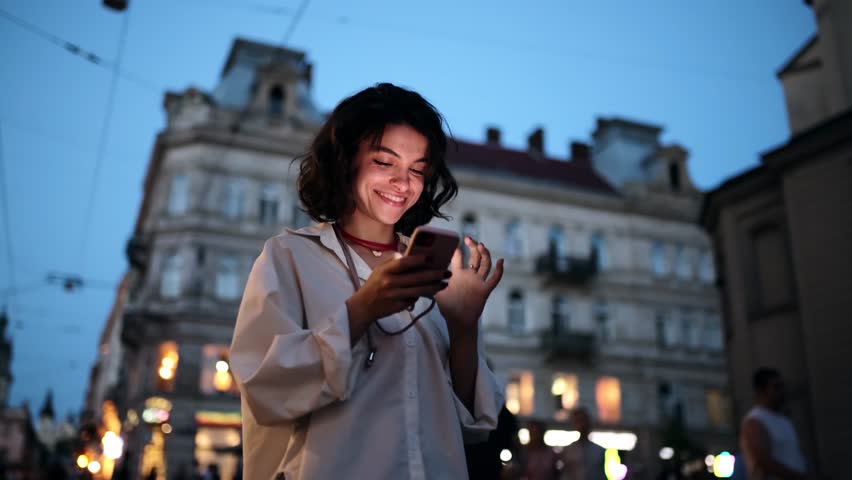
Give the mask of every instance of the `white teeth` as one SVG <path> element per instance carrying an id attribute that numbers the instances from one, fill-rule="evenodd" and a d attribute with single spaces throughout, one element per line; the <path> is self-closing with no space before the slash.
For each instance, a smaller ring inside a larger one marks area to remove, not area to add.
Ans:
<path id="1" fill-rule="evenodd" d="M 380 192 L 376 192 L 382 197 L 394 202 L 398 202 L 399 203 L 404 202 L 405 198 L 392 195 Z"/>

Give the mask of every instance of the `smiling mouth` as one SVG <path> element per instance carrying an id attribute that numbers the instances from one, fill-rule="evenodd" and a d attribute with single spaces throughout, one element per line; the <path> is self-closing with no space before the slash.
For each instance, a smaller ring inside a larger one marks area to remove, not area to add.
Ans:
<path id="1" fill-rule="evenodd" d="M 393 206 L 400 207 L 405 205 L 406 197 L 399 196 L 377 191 L 375 191 L 379 197 L 387 203 Z"/>

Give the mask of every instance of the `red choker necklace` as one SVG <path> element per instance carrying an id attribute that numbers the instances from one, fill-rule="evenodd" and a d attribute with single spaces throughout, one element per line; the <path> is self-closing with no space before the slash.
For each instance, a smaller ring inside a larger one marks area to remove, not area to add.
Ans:
<path id="1" fill-rule="evenodd" d="M 344 238 L 349 241 L 370 250 L 375 257 L 380 257 L 384 251 L 398 251 L 399 238 L 395 234 L 393 242 L 387 244 L 383 243 L 374 242 L 362 239 L 350 234 L 341 228 L 341 232 Z"/>

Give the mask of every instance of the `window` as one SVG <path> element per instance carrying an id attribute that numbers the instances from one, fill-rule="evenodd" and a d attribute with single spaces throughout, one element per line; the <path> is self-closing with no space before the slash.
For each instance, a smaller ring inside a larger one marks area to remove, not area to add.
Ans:
<path id="1" fill-rule="evenodd" d="M 228 393 L 233 394 L 237 394 L 238 390 L 231 374 L 228 355 L 229 349 L 227 345 L 208 344 L 203 346 L 200 383 L 200 391 L 204 394 Z"/>
<path id="2" fill-rule="evenodd" d="M 708 284 L 714 283 L 715 277 L 715 270 L 711 251 L 707 250 L 701 253 L 699 263 L 699 276 L 700 280 Z"/>
<path id="3" fill-rule="evenodd" d="M 268 116 L 275 118 L 279 118 L 282 116 L 284 109 L 285 93 L 283 88 L 279 85 L 275 85 L 269 90 L 268 105 Z"/>
<path id="4" fill-rule="evenodd" d="M 508 315 L 508 329 L 510 333 L 517 334 L 524 333 L 526 325 L 525 324 L 525 307 L 523 293 L 518 290 L 514 290 L 509 294 Z"/>
<path id="5" fill-rule="evenodd" d="M 239 219 L 242 214 L 242 210 L 245 194 L 245 193 L 242 183 L 233 179 L 226 182 L 225 187 L 223 209 L 223 213 L 224 217 L 230 220 L 234 220 Z"/>
<path id="6" fill-rule="evenodd" d="M 533 375 L 530 371 L 510 372 L 508 381 L 506 385 L 506 408 L 512 413 L 516 415 L 532 415 L 534 407 L 534 390 Z"/>
<path id="7" fill-rule="evenodd" d="M 663 382 L 658 385 L 658 407 L 661 418 L 666 419 L 679 418 L 683 419 L 685 414 L 685 404 L 683 388 L 679 385 L 668 382 Z"/>
<path id="8" fill-rule="evenodd" d="M 701 330 L 696 327 L 690 311 L 685 310 L 681 313 L 682 341 L 683 345 L 687 346 L 690 348 L 696 348 L 700 346 L 700 338 Z"/>
<path id="9" fill-rule="evenodd" d="M 599 420 L 604 423 L 616 423 L 620 421 L 621 413 L 621 392 L 619 380 L 614 377 L 602 377 L 597 381 L 595 394 Z"/>
<path id="10" fill-rule="evenodd" d="M 511 220 L 506 226 L 505 251 L 506 257 L 511 258 L 521 258 L 523 255 L 523 241 L 521 228 L 521 224 L 519 220 Z"/>
<path id="11" fill-rule="evenodd" d="M 189 202 L 188 179 L 187 175 L 183 174 L 176 174 L 171 180 L 167 208 L 167 213 L 172 216 L 175 216 L 183 214 L 187 211 Z"/>
<path id="12" fill-rule="evenodd" d="M 704 332 L 704 344 L 708 349 L 718 351 L 722 350 L 724 346 L 723 344 L 721 326 L 714 312 L 707 312 L 704 325 L 705 334 Z"/>
<path id="13" fill-rule="evenodd" d="M 662 276 L 668 274 L 668 268 L 665 256 L 665 249 L 662 243 L 656 241 L 652 243 L 650 260 L 652 272 L 657 276 Z"/>
<path id="14" fill-rule="evenodd" d="M 609 259 L 605 236 L 599 232 L 595 232 L 591 238 L 591 252 L 596 257 L 598 269 L 606 269 L 609 265 Z"/>
<path id="15" fill-rule="evenodd" d="M 573 409 L 579 405 L 579 396 L 577 375 L 557 373 L 554 377 L 551 389 L 551 393 L 554 399 L 554 406 L 557 418 L 567 418 L 567 412 Z"/>
<path id="16" fill-rule="evenodd" d="M 236 258 L 232 256 L 225 256 L 219 259 L 216 272 L 215 291 L 216 297 L 223 300 L 233 300 L 239 297 L 240 291 L 238 269 L 238 263 Z"/>
<path id="17" fill-rule="evenodd" d="M 680 169 L 678 164 L 673 162 L 669 164 L 669 182 L 671 190 L 676 192 L 680 191 L 681 183 L 680 173 Z"/>
<path id="18" fill-rule="evenodd" d="M 164 260 L 160 284 L 160 295 L 165 298 L 175 298 L 179 296 L 181 292 L 181 276 L 183 268 L 183 261 L 182 257 L 179 253 L 175 252 L 167 255 Z"/>
<path id="19" fill-rule="evenodd" d="M 269 226 L 277 224 L 278 219 L 279 191 L 277 186 L 273 185 L 265 185 L 262 189 L 259 204 L 259 220 L 260 224 Z"/>
<path id="20" fill-rule="evenodd" d="M 179 362 L 178 348 L 176 342 L 172 341 L 168 341 L 160 344 L 159 351 L 159 361 L 157 369 L 156 384 L 158 390 L 165 392 L 169 392 L 174 391 L 176 370 Z"/>
<path id="21" fill-rule="evenodd" d="M 727 395 L 717 389 L 707 389 L 705 392 L 706 405 L 708 418 L 710 425 L 714 427 L 729 427 L 732 423 L 732 417 L 730 401 Z"/>
<path id="22" fill-rule="evenodd" d="M 657 312 L 655 320 L 658 347 L 663 348 L 671 347 L 677 343 L 677 339 L 676 326 L 668 314 L 664 312 Z"/>
<path id="23" fill-rule="evenodd" d="M 558 335 L 568 332 L 570 329 L 570 307 L 567 298 L 561 295 L 557 295 L 552 298 L 551 311 L 551 318 L 552 332 L 554 335 Z"/>
<path id="24" fill-rule="evenodd" d="M 593 307 L 593 316 L 595 323 L 598 338 L 602 341 L 612 340 L 611 324 L 608 304 L 604 301 L 597 301 Z"/>
<path id="25" fill-rule="evenodd" d="M 548 244 L 549 248 L 548 252 L 551 257 L 555 259 L 555 264 L 558 271 L 563 272 L 568 270 L 569 266 L 569 261 L 567 255 L 567 243 L 563 229 L 560 225 L 552 225 L 549 230 L 548 235 Z"/>
<path id="26" fill-rule="evenodd" d="M 678 246 L 675 255 L 675 272 L 678 278 L 685 280 L 692 278 L 692 271 L 687 250 L 682 246 Z"/>

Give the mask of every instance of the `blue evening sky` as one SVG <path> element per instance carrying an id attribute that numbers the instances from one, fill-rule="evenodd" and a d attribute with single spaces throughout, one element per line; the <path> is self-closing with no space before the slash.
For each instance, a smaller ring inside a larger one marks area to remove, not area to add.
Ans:
<path id="1" fill-rule="evenodd" d="M 287 44 L 306 51 L 315 68 L 313 94 L 320 108 L 330 110 L 341 98 L 377 81 L 390 81 L 419 90 L 444 113 L 456 137 L 481 141 L 487 125 L 501 127 L 505 144 L 523 149 L 527 134 L 538 125 L 545 127 L 546 149 L 552 156 L 566 158 L 569 140 L 588 140 L 597 116 L 621 116 L 665 126 L 664 141 L 680 143 L 690 151 L 691 173 L 696 184 L 706 189 L 756 163 L 759 153 L 786 140 L 788 132 L 782 93 L 774 73 L 815 30 L 813 14 L 802 0 L 702 1 L 662 0 L 435 1 L 419 2 L 317 0 L 310 3 Z M 0 134 L 6 189 L 6 223 L 0 223 L 0 304 L 9 303 L 11 323 L 8 333 L 14 341 L 12 405 L 28 400 L 37 409 L 49 387 L 55 390 L 58 413 L 80 409 L 99 334 L 113 299 L 112 287 L 126 268 L 124 248 L 136 217 L 145 169 L 156 132 L 164 126 L 163 93 L 194 85 L 209 91 L 214 87 L 232 40 L 237 36 L 280 43 L 300 2 L 291 0 L 130 0 L 130 11 L 120 14 L 102 8 L 99 0 L 0 0 Z M 122 15 L 129 15 L 126 45 L 99 175 L 93 180 L 111 76 L 109 69 L 94 65 L 9 20 L 8 13 L 53 36 L 73 42 L 109 62 L 115 60 Z M 75 272 L 96 283 L 71 295 L 43 281 L 49 271 Z M 20 292 L 6 302 L 2 295 L 14 282 Z M 87 205 L 94 190 L 94 207 L 87 221 Z M 13 269 L 7 258 L 8 242 L 12 248 Z"/>

